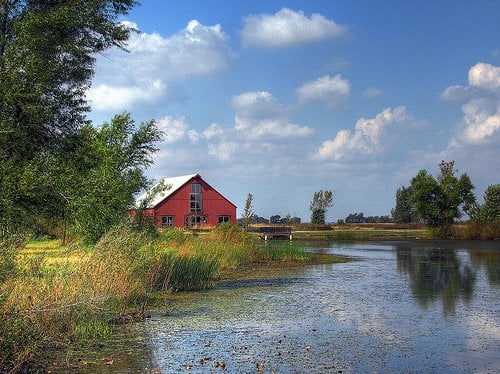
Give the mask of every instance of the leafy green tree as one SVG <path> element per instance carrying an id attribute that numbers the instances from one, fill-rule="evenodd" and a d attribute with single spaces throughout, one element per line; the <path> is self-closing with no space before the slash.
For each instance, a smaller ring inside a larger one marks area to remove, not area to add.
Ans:
<path id="1" fill-rule="evenodd" d="M 79 147 L 75 151 L 75 157 L 67 168 L 71 169 L 64 175 L 71 176 L 71 180 L 64 176 L 60 176 L 61 196 L 65 195 L 64 201 L 59 202 L 64 206 L 73 232 L 79 237 L 90 243 L 96 242 L 104 233 L 122 220 L 127 211 L 133 204 L 135 195 L 149 186 L 149 182 L 143 171 L 153 162 L 151 155 L 157 150 L 156 144 L 161 138 L 161 133 L 153 121 L 146 122 L 137 127 L 128 112 L 114 117 L 110 123 L 105 123 L 99 130 L 87 124 L 82 130 Z"/>
<path id="2" fill-rule="evenodd" d="M 314 193 L 312 201 L 310 203 L 311 219 L 311 223 L 316 224 L 324 224 L 326 220 L 326 215 L 327 209 L 333 205 L 333 193 L 330 191 L 325 191 L 321 190 Z"/>
<path id="3" fill-rule="evenodd" d="M 59 189 L 48 188 L 52 183 L 40 179 L 55 172 L 47 169 L 55 163 L 49 162 L 65 151 L 64 160 L 73 157 L 71 148 L 66 148 L 67 142 L 79 135 L 83 125 L 87 123 L 85 116 L 89 109 L 85 99 L 85 94 L 91 82 L 96 55 L 113 46 L 123 47 L 131 29 L 117 21 L 119 16 L 127 13 L 136 2 L 132 0 L 98 0 L 94 1 L 46 0 L 2 0 L 0 4 L 0 225 L 4 232 L 22 231 L 32 226 L 38 219 L 48 201 L 65 200 Z"/>
<path id="4" fill-rule="evenodd" d="M 437 179 L 436 179 L 426 171 L 422 170 L 412 179 L 411 184 L 410 202 L 415 208 L 418 215 L 431 227 L 438 227 L 446 230 L 456 218 L 460 218 L 463 213 L 469 213 L 475 201 L 473 191 L 474 187 L 468 175 L 464 174 L 458 178 L 455 176 L 454 161 L 448 162 L 442 161 L 439 165 L 440 173 Z"/>
<path id="5" fill-rule="evenodd" d="M 484 204 L 482 205 L 477 204 L 473 207 L 471 217 L 472 219 L 482 221 L 500 221 L 500 184 L 496 184 L 494 185 L 489 185 L 486 190 L 484 194 Z"/>
<path id="6" fill-rule="evenodd" d="M 274 215 L 270 217 L 270 223 L 275 224 L 283 223 L 282 222 L 282 217 L 279 215 Z"/>
<path id="7" fill-rule="evenodd" d="M 391 210 L 392 217 L 394 222 L 399 223 L 407 223 L 416 222 L 418 219 L 418 217 L 414 207 L 410 201 L 411 189 L 403 186 L 396 191 L 396 201 L 395 208 Z"/>
<path id="8" fill-rule="evenodd" d="M 484 220 L 491 221 L 496 221 L 500 220 L 500 184 L 496 184 L 488 186 L 485 192 L 484 197 L 484 204 L 482 207 L 482 215 Z"/>
<path id="9" fill-rule="evenodd" d="M 244 228 L 247 229 L 251 219 L 253 218 L 255 211 L 254 213 L 253 204 L 253 195 L 250 193 L 248 193 L 245 203 L 244 210 L 242 214 L 243 224 L 244 224 Z"/>

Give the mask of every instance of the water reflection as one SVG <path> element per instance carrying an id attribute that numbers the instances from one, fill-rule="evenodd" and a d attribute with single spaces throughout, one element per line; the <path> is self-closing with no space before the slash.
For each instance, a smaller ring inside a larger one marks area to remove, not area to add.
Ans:
<path id="1" fill-rule="evenodd" d="M 456 305 L 458 301 L 462 300 L 467 304 L 472 300 L 476 279 L 476 270 L 458 254 L 456 250 L 445 248 L 436 248 L 430 247 L 422 248 L 417 250 L 413 247 L 398 246 L 396 248 L 398 272 L 409 275 L 411 292 L 421 307 L 427 308 L 438 299 L 442 300 L 443 311 L 445 315 L 454 314 L 456 309 Z"/>
<path id="2" fill-rule="evenodd" d="M 491 286 L 500 287 L 500 251 L 492 251 L 470 250 L 469 253 L 472 265 L 477 269 L 484 267 L 486 271 L 488 281 Z"/>

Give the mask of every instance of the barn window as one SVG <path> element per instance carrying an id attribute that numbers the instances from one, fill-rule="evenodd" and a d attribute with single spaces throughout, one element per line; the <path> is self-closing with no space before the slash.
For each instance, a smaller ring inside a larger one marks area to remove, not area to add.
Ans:
<path id="1" fill-rule="evenodd" d="M 190 204 L 190 211 L 193 212 L 202 212 L 202 199 L 201 184 L 194 183 L 191 185 Z"/>
<path id="2" fill-rule="evenodd" d="M 161 226 L 164 227 L 168 227 L 173 226 L 174 221 L 174 217 L 172 216 L 162 216 L 161 219 Z"/>
<path id="3" fill-rule="evenodd" d="M 230 216 L 218 216 L 218 222 L 219 224 L 222 223 L 230 222 Z"/>
<path id="4" fill-rule="evenodd" d="M 193 183 L 191 186 L 191 192 L 194 193 L 201 194 L 201 184 L 197 183 Z"/>

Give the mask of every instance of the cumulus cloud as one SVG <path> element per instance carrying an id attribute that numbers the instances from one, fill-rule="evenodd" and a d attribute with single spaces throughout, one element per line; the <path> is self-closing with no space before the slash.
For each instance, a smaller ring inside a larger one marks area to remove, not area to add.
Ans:
<path id="1" fill-rule="evenodd" d="M 469 69 L 468 76 L 469 86 L 462 86 L 458 85 L 447 87 L 441 96 L 444 100 L 452 103 L 463 104 L 461 108 L 464 115 L 462 122 L 458 126 L 460 133 L 450 142 L 456 146 L 462 144 L 478 144 L 490 141 L 494 142 L 499 140 L 500 126 L 500 68 L 486 63 L 478 63 Z"/>
<path id="2" fill-rule="evenodd" d="M 468 77 L 470 85 L 487 89 L 498 92 L 500 88 L 500 68 L 486 63 L 478 63 L 469 70 Z"/>
<path id="3" fill-rule="evenodd" d="M 208 144 L 208 154 L 214 157 L 220 161 L 226 161 L 230 160 L 233 156 L 234 152 L 240 148 L 240 145 L 234 142 L 228 141 L 221 141 L 215 144 Z"/>
<path id="4" fill-rule="evenodd" d="M 338 131 L 334 139 L 325 141 L 319 149 L 318 154 L 319 158 L 327 159 L 338 160 L 344 157 L 355 157 L 361 155 L 372 155 L 382 153 L 390 144 L 392 139 L 396 133 L 403 133 L 410 128 L 415 127 L 416 122 L 403 105 L 394 109 L 388 108 L 375 116 L 375 118 L 368 119 L 362 118 L 357 121 L 353 131 L 345 129 Z"/>
<path id="5" fill-rule="evenodd" d="M 187 127 L 188 127 L 185 118 L 180 116 L 176 117 L 165 116 L 165 117 L 157 121 L 157 125 L 160 130 L 165 133 L 163 142 L 167 144 L 174 143 L 178 141 L 183 138 L 186 133 Z"/>
<path id="6" fill-rule="evenodd" d="M 305 15 L 303 11 L 295 11 L 288 8 L 284 8 L 274 14 L 269 14 L 251 15 L 243 19 L 244 25 L 242 32 L 243 43 L 248 46 L 255 46 L 271 48 L 298 45 L 317 41 L 330 38 L 337 38 L 347 33 L 347 28 L 319 14 L 315 13 L 309 17 Z"/>
<path id="7" fill-rule="evenodd" d="M 91 103 L 94 110 L 106 111 L 107 110 L 121 110 L 127 108 L 136 103 L 153 103 L 165 92 L 166 88 L 161 80 L 156 80 L 151 82 L 142 82 L 143 86 L 113 86 L 102 83 L 94 86 L 89 89 L 86 96 Z"/>
<path id="8" fill-rule="evenodd" d="M 195 20 L 191 20 L 186 27 L 170 37 L 164 37 L 156 33 L 132 33 L 126 48 L 128 52 L 113 48 L 106 56 L 98 56 L 96 63 L 96 76 L 89 94 L 93 109 L 102 111 L 107 110 L 128 109 L 132 105 L 147 102 L 151 102 L 150 98 L 165 95 L 168 82 L 182 77 L 205 76 L 215 74 L 227 68 L 232 57 L 232 52 L 228 46 L 227 37 L 219 24 L 212 26 L 203 25 Z M 116 100 L 104 100 L 106 94 L 112 92 Z M 128 26 L 138 28 L 135 24 L 128 22 Z"/>
<path id="9" fill-rule="evenodd" d="M 297 89 L 296 92 L 298 98 L 300 102 L 323 101 L 327 103 L 330 107 L 334 107 L 338 106 L 340 102 L 349 96 L 350 92 L 350 84 L 348 80 L 342 78 L 340 74 L 338 74 L 333 77 L 326 75 L 312 81 L 307 82 Z"/>
<path id="10" fill-rule="evenodd" d="M 232 100 L 232 105 L 236 112 L 235 121 L 235 128 L 245 135 L 252 139 L 263 138 L 267 136 L 271 136 L 277 138 L 299 138 L 311 136 L 314 132 L 312 128 L 295 124 L 289 121 L 286 110 L 282 106 L 278 104 L 274 98 L 269 92 L 262 91 L 260 92 L 246 92 L 236 96 Z"/>

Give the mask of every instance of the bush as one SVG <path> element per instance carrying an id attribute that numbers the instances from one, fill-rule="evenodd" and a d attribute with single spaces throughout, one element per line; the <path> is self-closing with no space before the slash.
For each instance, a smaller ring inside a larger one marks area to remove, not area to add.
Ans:
<path id="1" fill-rule="evenodd" d="M 462 226 L 455 227 L 454 233 L 454 237 L 458 239 L 469 240 L 491 240 L 500 239 L 500 221 L 483 221 L 473 220 Z"/>

